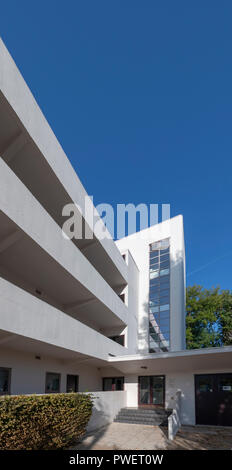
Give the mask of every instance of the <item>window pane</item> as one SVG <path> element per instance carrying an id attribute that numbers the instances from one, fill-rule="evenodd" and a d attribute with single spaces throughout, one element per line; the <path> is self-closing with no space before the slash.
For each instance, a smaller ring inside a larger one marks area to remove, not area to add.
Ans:
<path id="1" fill-rule="evenodd" d="M 151 271 L 150 274 L 150 279 L 153 279 L 158 277 L 159 275 L 159 271 L 157 270 L 153 270 L 155 271 Z"/>
<path id="2" fill-rule="evenodd" d="M 162 242 L 161 240 L 161 247 L 160 245 L 161 254 L 164 253 L 168 253 L 169 251 L 169 243 L 167 239 L 167 241 L 163 240 Z"/>
<path id="3" fill-rule="evenodd" d="M 150 286 L 150 300 L 152 300 L 152 297 L 155 295 L 159 295 L 160 290 L 158 286 Z"/>
<path id="4" fill-rule="evenodd" d="M 156 281 L 157 280 L 150 280 L 150 292 L 156 292 L 160 290 L 160 286 L 159 285 Z"/>
<path id="5" fill-rule="evenodd" d="M 224 377 L 219 379 L 218 388 L 219 391 L 226 392 L 231 392 L 232 394 L 232 376 L 228 376 L 230 377 Z"/>
<path id="6" fill-rule="evenodd" d="M 169 297 L 169 289 L 163 289 L 159 292 L 160 298 L 166 297 Z"/>
<path id="7" fill-rule="evenodd" d="M 160 342 L 158 341 L 159 342 L 154 341 L 152 337 L 150 335 L 149 340 L 149 346 L 152 350 L 153 349 L 154 352 L 156 352 L 160 350 Z"/>
<path id="8" fill-rule="evenodd" d="M 151 387 L 152 399 L 152 403 L 157 405 L 161 405 L 163 404 L 164 396 L 164 379 L 165 378 L 156 376 L 158 377 L 153 376 L 155 377 L 151 377 Z"/>
<path id="9" fill-rule="evenodd" d="M 158 241 L 159 242 L 155 242 L 150 245 L 150 248 L 153 252 L 155 250 L 159 250 L 160 248 L 160 242 Z"/>
<path id="10" fill-rule="evenodd" d="M 124 386 L 124 377 L 112 377 L 110 378 L 103 378 L 103 391 L 108 391 L 123 390 Z"/>
<path id="11" fill-rule="evenodd" d="M 164 298 L 160 298 L 160 308 L 164 305 L 166 305 L 169 301 L 169 297 L 162 297 Z"/>
<path id="12" fill-rule="evenodd" d="M 170 290 L 165 288 L 165 289 L 160 290 L 160 297 L 167 297 L 168 296 L 169 297 Z"/>
<path id="13" fill-rule="evenodd" d="M 106 391 L 112 391 L 112 378 L 104 378 L 103 381 L 103 390 Z"/>
<path id="14" fill-rule="evenodd" d="M 159 289 L 160 282 L 159 279 L 150 279 L 150 288 L 155 289 Z"/>
<path id="15" fill-rule="evenodd" d="M 155 314 L 153 313 L 158 313 L 159 311 L 159 306 L 156 306 L 154 302 L 153 301 L 149 303 L 149 312 Z"/>
<path id="16" fill-rule="evenodd" d="M 140 403 L 143 404 L 149 404 L 150 400 L 150 378 L 148 377 L 140 377 Z"/>
<path id="17" fill-rule="evenodd" d="M 46 393 L 57 393 L 59 392 L 60 384 L 60 374 L 54 373 L 47 373 L 46 376 Z"/>
<path id="18" fill-rule="evenodd" d="M 162 330 L 162 334 L 165 340 L 165 345 L 168 340 L 169 343 L 170 337 L 170 332 L 168 331 L 163 332 Z"/>
<path id="19" fill-rule="evenodd" d="M 169 304 L 165 305 L 160 306 L 160 312 L 163 311 L 169 310 Z"/>
<path id="20" fill-rule="evenodd" d="M 164 330 L 168 330 L 170 325 L 169 319 L 165 319 L 165 321 L 160 320 L 159 324 L 161 329 Z"/>
<path id="21" fill-rule="evenodd" d="M 159 291 L 155 290 L 157 291 L 151 292 L 150 299 L 152 302 L 156 302 L 156 300 L 160 298 L 160 296 Z"/>
<path id="22" fill-rule="evenodd" d="M 168 333 L 169 334 L 170 332 L 169 325 L 163 326 L 164 325 L 160 326 L 160 330 L 163 336 L 164 335 Z"/>
<path id="23" fill-rule="evenodd" d="M 167 276 L 165 275 L 169 274 L 169 269 L 160 269 L 160 276 Z"/>
<path id="24" fill-rule="evenodd" d="M 170 265 L 169 260 L 165 261 L 165 260 L 161 262 L 160 263 L 160 268 L 161 270 L 165 269 L 169 269 L 169 263 Z"/>
<path id="25" fill-rule="evenodd" d="M 155 267 L 158 268 L 159 264 L 159 258 L 154 258 L 150 260 L 150 268 L 156 269 L 155 268 Z"/>
<path id="26" fill-rule="evenodd" d="M 169 310 L 163 310 L 165 311 L 161 310 L 160 313 L 161 320 L 162 319 L 169 318 L 170 316 Z"/>
<path id="27" fill-rule="evenodd" d="M 169 285 L 170 281 L 170 279 L 168 275 L 165 276 L 164 274 L 160 280 L 160 285 L 165 285 L 163 284 Z"/>
<path id="28" fill-rule="evenodd" d="M 0 395 L 8 394 L 10 392 L 9 388 L 10 374 L 10 370 L 6 368 L 0 368 Z"/>
<path id="29" fill-rule="evenodd" d="M 213 388 L 212 377 L 206 377 L 202 376 L 204 377 L 199 378 L 198 386 L 198 390 L 201 392 L 212 392 L 213 390 Z"/>
<path id="30" fill-rule="evenodd" d="M 170 289 L 170 266 L 169 247 L 170 243 L 168 238 L 154 242 L 150 246 L 150 289 L 149 296 L 150 328 L 150 350 L 156 350 L 161 340 L 164 349 L 168 345 L 170 324 L 169 317 Z M 166 312 L 161 323 L 161 312 Z M 152 320 L 152 314 L 154 315 Z"/>
<path id="31" fill-rule="evenodd" d="M 120 391 L 124 389 L 124 378 L 122 377 L 119 377 L 115 378 L 115 389 L 118 391 Z"/>
<path id="32" fill-rule="evenodd" d="M 170 257 L 169 253 L 167 253 L 161 252 L 160 255 L 160 263 L 162 263 L 164 261 L 170 261 Z"/>

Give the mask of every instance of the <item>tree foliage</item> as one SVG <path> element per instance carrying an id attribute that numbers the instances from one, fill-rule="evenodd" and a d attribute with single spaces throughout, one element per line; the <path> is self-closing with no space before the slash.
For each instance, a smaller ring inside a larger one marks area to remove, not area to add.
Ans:
<path id="1" fill-rule="evenodd" d="M 205 289 L 201 286 L 195 285 L 187 287 L 186 306 L 186 338 L 187 348 L 189 349 L 226 346 L 227 345 L 232 345 L 232 293 L 228 290 L 220 290 L 220 287 L 209 289 Z"/>

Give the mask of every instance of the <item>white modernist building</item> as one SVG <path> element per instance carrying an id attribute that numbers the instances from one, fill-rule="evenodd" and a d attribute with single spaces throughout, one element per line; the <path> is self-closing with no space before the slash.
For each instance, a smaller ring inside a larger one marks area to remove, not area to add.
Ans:
<path id="1" fill-rule="evenodd" d="M 196 424 L 232 424 L 232 347 L 189 351 L 185 350 L 185 253 L 182 215 L 114 242 L 110 237 L 101 239 L 93 232 L 84 208 L 87 197 L 89 212 L 93 210 L 92 203 L 80 181 L 4 45 L 0 42 L 0 346 L 0 394 L 57 393 L 75 391 L 96 393 L 95 406 L 89 427 L 95 428 L 114 419 L 130 422 L 149 422 L 175 417 L 175 423 Z M 92 237 L 68 240 L 64 238 L 62 230 L 64 219 L 62 212 L 64 205 L 75 202 L 80 209 L 81 223 Z"/>

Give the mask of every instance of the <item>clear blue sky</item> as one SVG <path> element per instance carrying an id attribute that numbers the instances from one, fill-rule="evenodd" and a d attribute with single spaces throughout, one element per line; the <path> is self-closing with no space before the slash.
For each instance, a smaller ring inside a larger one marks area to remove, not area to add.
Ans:
<path id="1" fill-rule="evenodd" d="M 232 288 L 231 266 L 232 262 L 232 219 L 231 215 L 232 139 L 232 1 L 198 1 L 118 0 L 14 1 L 2 2 L 0 17 L 1 35 L 89 194 L 93 194 L 95 204 L 106 202 L 114 206 L 118 203 L 171 203 L 171 216 L 182 213 L 184 217 L 187 261 L 187 284 L 197 283 L 207 287 L 219 285 L 223 288 Z"/>

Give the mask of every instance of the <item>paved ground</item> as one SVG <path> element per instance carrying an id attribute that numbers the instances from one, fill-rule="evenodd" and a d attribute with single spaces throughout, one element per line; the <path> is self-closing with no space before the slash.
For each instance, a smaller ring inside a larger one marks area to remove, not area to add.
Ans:
<path id="1" fill-rule="evenodd" d="M 110 425 L 84 438 L 81 443 L 76 446 L 76 449 L 83 450 L 85 449 L 92 450 L 149 450 L 165 448 L 166 442 L 166 437 L 159 427 L 143 425 L 120 423 L 111 423 Z M 159 447 L 156 447 L 158 443 Z"/>
<path id="2" fill-rule="evenodd" d="M 80 443 L 75 446 L 75 449 L 80 450 L 86 449 L 91 450 L 161 450 L 165 449 L 170 450 L 191 450 L 198 449 L 202 450 L 223 449 L 232 449 L 232 428 L 199 427 L 183 426 L 175 438 L 173 442 L 168 441 L 167 436 L 167 429 L 163 428 L 143 425 L 120 423 L 113 423 L 108 426 L 96 432 L 85 437 Z"/>
<path id="3" fill-rule="evenodd" d="M 232 427 L 222 428 L 211 426 L 183 426 L 177 434 L 173 442 L 169 443 L 167 448 L 171 450 L 232 450 Z"/>

